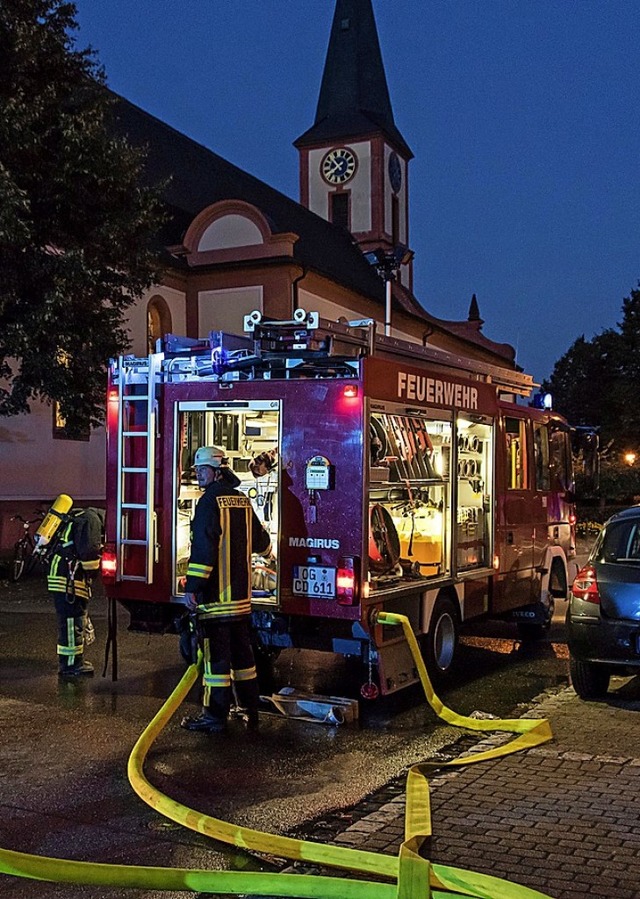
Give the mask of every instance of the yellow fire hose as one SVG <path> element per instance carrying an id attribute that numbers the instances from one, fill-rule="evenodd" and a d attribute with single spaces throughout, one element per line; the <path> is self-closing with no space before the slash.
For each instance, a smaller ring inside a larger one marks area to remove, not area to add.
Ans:
<path id="1" fill-rule="evenodd" d="M 432 832 L 427 772 L 439 768 L 475 763 L 539 745 L 553 737 L 546 719 L 494 719 L 486 721 L 461 716 L 444 706 L 434 692 L 407 616 L 384 612 L 378 614 L 379 623 L 402 626 L 429 704 L 439 717 L 453 725 L 476 731 L 505 731 L 519 735 L 511 742 L 481 753 L 446 763 L 436 762 L 413 766 L 408 775 L 405 820 L 405 838 L 397 857 L 280 836 L 235 825 L 184 806 L 152 787 L 142 771 L 149 749 L 187 695 L 198 675 L 199 667 L 193 664 L 138 740 L 129 758 L 128 775 L 133 789 L 146 803 L 166 817 L 199 833 L 244 849 L 389 879 L 389 883 L 316 875 L 223 871 L 102 864 L 36 856 L 0 848 L 0 873 L 40 880 L 118 887 L 198 891 L 216 894 L 332 899 L 449 899 L 455 896 L 471 899 L 551 899 L 543 893 L 491 876 L 430 862 L 420 856 L 420 848 Z"/>

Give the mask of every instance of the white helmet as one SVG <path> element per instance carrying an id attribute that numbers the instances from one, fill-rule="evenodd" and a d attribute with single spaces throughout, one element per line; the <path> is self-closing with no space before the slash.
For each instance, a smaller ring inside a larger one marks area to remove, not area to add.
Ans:
<path id="1" fill-rule="evenodd" d="M 202 446 L 196 451 L 194 461 L 194 467 L 197 466 L 207 465 L 215 469 L 219 468 L 228 462 L 228 460 L 224 449 L 216 446 Z"/>

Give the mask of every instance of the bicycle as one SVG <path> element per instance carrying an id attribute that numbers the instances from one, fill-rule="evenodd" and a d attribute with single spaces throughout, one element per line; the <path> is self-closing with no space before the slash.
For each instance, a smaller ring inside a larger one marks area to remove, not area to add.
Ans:
<path id="1" fill-rule="evenodd" d="M 22 523 L 23 533 L 19 540 L 14 544 L 14 550 L 11 571 L 11 580 L 15 582 L 19 580 L 23 575 L 27 575 L 31 573 L 41 561 L 39 557 L 33 553 L 36 545 L 35 538 L 30 529 L 31 525 L 38 524 L 42 521 L 43 517 L 41 514 L 36 518 L 29 520 L 24 519 L 21 515 L 17 514 L 10 519 L 13 521 L 19 521 Z"/>

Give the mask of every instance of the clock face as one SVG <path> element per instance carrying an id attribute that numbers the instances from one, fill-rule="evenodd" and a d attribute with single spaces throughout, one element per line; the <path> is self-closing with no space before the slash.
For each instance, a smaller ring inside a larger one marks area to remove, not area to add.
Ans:
<path id="1" fill-rule="evenodd" d="M 388 168 L 390 181 L 392 189 L 396 194 L 399 191 L 402 183 L 402 172 L 400 160 L 398 156 L 395 152 L 392 152 L 389 158 Z"/>
<path id="2" fill-rule="evenodd" d="M 320 167 L 321 174 L 325 181 L 331 184 L 338 185 L 343 184 L 350 180 L 355 174 L 357 167 L 357 159 L 354 153 L 348 149 L 343 147 L 330 150 L 323 158 Z"/>

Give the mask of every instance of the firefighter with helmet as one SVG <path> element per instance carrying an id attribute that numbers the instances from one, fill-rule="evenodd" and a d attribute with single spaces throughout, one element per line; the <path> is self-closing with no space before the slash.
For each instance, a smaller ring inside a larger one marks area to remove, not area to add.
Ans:
<path id="1" fill-rule="evenodd" d="M 48 588 L 54 602 L 58 625 L 58 672 L 60 677 L 67 678 L 82 676 L 93 676 L 94 670 L 93 665 L 85 660 L 84 653 L 87 635 L 92 632 L 87 612 L 91 591 L 91 582 L 99 572 L 104 530 L 104 510 L 91 507 L 86 509 L 73 510 L 65 518 L 57 534 L 49 561 L 47 580 Z"/>
<path id="2" fill-rule="evenodd" d="M 185 586 L 185 603 L 196 615 L 204 662 L 202 679 L 203 691 L 201 714 L 196 717 L 185 717 L 180 724 L 186 729 L 206 733 L 224 732 L 231 704 L 233 683 L 239 705 L 246 709 L 248 728 L 255 729 L 258 725 L 259 689 L 250 633 L 252 570 L 251 553 L 267 554 L 271 545 L 270 537 L 258 518 L 248 497 L 236 489 L 240 482 L 229 466 L 224 449 L 216 446 L 202 446 L 195 453 L 194 465 L 198 484 L 204 491 L 196 506 L 192 526 L 192 541 Z"/>

